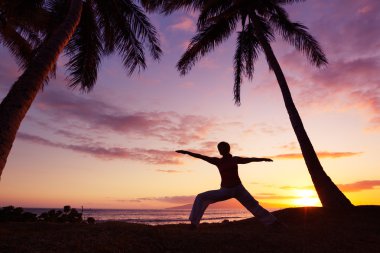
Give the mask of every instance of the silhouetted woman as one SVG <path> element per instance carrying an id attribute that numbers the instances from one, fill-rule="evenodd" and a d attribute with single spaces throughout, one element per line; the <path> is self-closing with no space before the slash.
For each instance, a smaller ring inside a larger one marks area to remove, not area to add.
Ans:
<path id="1" fill-rule="evenodd" d="M 238 174 L 238 164 L 246 164 L 252 162 L 259 162 L 263 161 L 268 162 L 272 162 L 272 160 L 267 158 L 246 158 L 230 155 L 230 145 L 225 142 L 220 142 L 217 146 L 219 152 L 222 156 L 222 158 L 214 157 L 210 157 L 203 155 L 183 150 L 177 150 L 178 153 L 190 155 L 190 156 L 204 160 L 218 167 L 218 169 L 221 176 L 221 188 L 218 190 L 212 190 L 198 194 L 194 202 L 189 219 L 193 228 L 196 228 L 199 224 L 202 217 L 208 205 L 219 201 L 223 201 L 231 198 L 235 198 L 247 209 L 264 224 L 268 226 L 279 223 L 273 215 L 261 206 L 260 206 L 258 201 L 254 199 L 242 184 Z"/>

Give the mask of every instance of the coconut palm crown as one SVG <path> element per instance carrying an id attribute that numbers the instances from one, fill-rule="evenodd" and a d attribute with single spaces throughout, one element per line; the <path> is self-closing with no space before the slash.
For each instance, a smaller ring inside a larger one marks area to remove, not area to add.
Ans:
<path id="1" fill-rule="evenodd" d="M 258 58 L 260 52 L 264 53 L 270 69 L 275 73 L 289 116 L 292 125 L 301 148 L 304 159 L 321 202 L 324 207 L 335 209 L 350 208 L 352 204 L 325 173 L 316 153 L 305 130 L 301 119 L 293 101 L 287 82 L 270 44 L 274 41 L 276 35 L 280 35 L 287 42 L 306 55 L 308 59 L 313 65 L 320 67 L 327 64 L 327 59 L 316 39 L 309 33 L 304 25 L 296 22 L 292 22 L 283 6 L 297 2 L 302 0 L 235 0 L 231 1 L 217 0 L 155 0 L 146 5 L 151 10 L 159 9 L 167 14 L 179 9 L 198 11 L 199 15 L 197 25 L 197 31 L 185 52 L 177 63 L 177 67 L 181 75 L 187 74 L 199 59 L 214 49 L 232 35 L 234 31 L 239 29 L 237 37 L 235 54 L 233 63 L 234 67 L 234 97 L 236 105 L 240 105 L 240 88 L 244 76 L 251 80 L 254 73 L 254 65 Z"/>
<path id="2" fill-rule="evenodd" d="M 34 0 L 27 1 L 19 0 L 1 0 L 0 5 L 0 41 L 9 48 L 13 55 L 15 55 L 24 71 L 18 79 L 0 104 L 0 177 L 4 168 L 18 130 L 21 123 L 35 98 L 54 69 L 59 56 L 64 51 L 68 60 L 66 66 L 69 79 L 68 86 L 77 87 L 84 91 L 89 91 L 95 86 L 98 70 L 102 57 L 112 53 L 116 53 L 121 56 L 122 62 L 128 74 L 146 68 L 145 50 L 148 50 L 153 59 L 159 59 L 161 52 L 157 32 L 145 14 L 142 8 L 137 5 L 138 1 L 128 0 Z"/>

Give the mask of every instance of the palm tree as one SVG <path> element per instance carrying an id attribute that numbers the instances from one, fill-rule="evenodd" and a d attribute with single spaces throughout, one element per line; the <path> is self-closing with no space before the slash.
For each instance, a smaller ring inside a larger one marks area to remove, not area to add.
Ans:
<path id="1" fill-rule="evenodd" d="M 240 23 L 242 28 L 238 33 L 234 58 L 234 96 L 236 104 L 240 105 L 240 86 L 244 75 L 252 80 L 254 69 L 254 64 L 261 50 L 265 54 L 269 67 L 275 73 L 291 123 L 301 148 L 302 153 L 316 190 L 323 206 L 332 209 L 339 209 L 352 207 L 351 203 L 326 174 L 321 164 L 303 125 L 302 121 L 293 101 L 286 79 L 272 49 L 271 44 L 275 37 L 275 30 L 286 41 L 305 54 L 311 63 L 318 67 L 327 64 L 327 60 L 317 41 L 309 34 L 305 26 L 291 21 L 282 5 L 297 2 L 301 0 L 243 0 L 225 1 L 217 0 L 175 0 L 156 0 L 149 6 L 152 10 L 160 6 L 166 14 L 180 8 L 198 10 L 200 11 L 197 26 L 197 32 L 187 49 L 176 65 L 182 76 L 188 73 L 193 65 L 203 56 L 211 51 L 223 41 L 227 40 Z"/>
<path id="2" fill-rule="evenodd" d="M 12 86 L 9 92 L 0 104 L 0 177 L 4 168 L 8 156 L 20 125 L 36 96 L 41 89 L 49 74 L 53 70 L 58 57 L 64 50 L 69 58 L 67 66 L 70 77 L 69 86 L 74 87 L 79 87 L 84 91 L 90 91 L 96 82 L 98 69 L 102 56 L 116 52 L 121 56 L 123 64 L 130 75 L 136 70 L 146 68 L 144 49 L 146 45 L 152 57 L 157 60 L 160 56 L 161 52 L 155 28 L 151 24 L 141 8 L 131 0 L 89 0 L 85 1 L 79 0 L 41 0 L 40 6 L 49 13 L 48 22 L 42 25 L 45 32 L 43 36 L 39 33 L 43 40 L 37 45 L 22 74 Z M 10 2 L 23 0 L 4 0 L 2 2 Z M 15 30 L 23 34 L 19 27 Z M 15 52 L 19 52 L 15 46 Z"/>

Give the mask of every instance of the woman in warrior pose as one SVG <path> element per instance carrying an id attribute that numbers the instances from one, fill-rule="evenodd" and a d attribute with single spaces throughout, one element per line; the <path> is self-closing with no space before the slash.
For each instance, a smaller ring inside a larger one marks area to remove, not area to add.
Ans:
<path id="1" fill-rule="evenodd" d="M 246 190 L 242 184 L 238 174 L 238 164 L 246 164 L 252 162 L 272 162 L 272 160 L 267 158 L 247 158 L 230 155 L 230 145 L 226 142 L 220 142 L 217 147 L 222 158 L 214 157 L 210 157 L 203 155 L 183 150 L 177 150 L 176 152 L 189 155 L 193 157 L 201 159 L 218 167 L 218 169 L 221 176 L 221 188 L 217 190 L 212 190 L 198 194 L 195 199 L 189 219 L 193 228 L 196 228 L 199 224 L 202 217 L 208 205 L 219 201 L 223 201 L 231 198 L 235 198 L 248 210 L 265 225 L 270 226 L 282 224 L 274 216 L 260 205 L 258 201 L 253 198 L 250 193 Z"/>

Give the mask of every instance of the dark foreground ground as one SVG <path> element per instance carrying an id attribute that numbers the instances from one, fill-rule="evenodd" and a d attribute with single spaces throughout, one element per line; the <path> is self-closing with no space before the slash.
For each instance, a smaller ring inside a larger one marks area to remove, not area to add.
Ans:
<path id="1" fill-rule="evenodd" d="M 90 225 L 86 224 L 21 223 L 0 223 L 0 253 L 11 253 L 26 252 L 30 253 L 65 252 L 108 252 L 112 253 L 131 252 L 242 252 L 287 252 L 291 253 L 302 252 L 314 252 L 318 253 L 335 252 L 347 252 L 380 253 L 380 206 L 360 206 L 347 213 L 329 213 L 321 208 L 295 208 L 281 210 L 273 213 L 290 227 L 285 231 L 275 231 L 266 229 L 254 219 L 218 224 L 202 224 L 198 230 L 192 232 L 186 224 L 153 226 L 115 222 L 109 222 Z"/>

